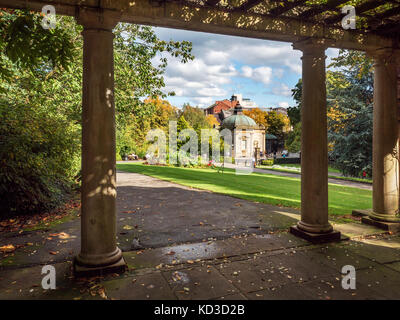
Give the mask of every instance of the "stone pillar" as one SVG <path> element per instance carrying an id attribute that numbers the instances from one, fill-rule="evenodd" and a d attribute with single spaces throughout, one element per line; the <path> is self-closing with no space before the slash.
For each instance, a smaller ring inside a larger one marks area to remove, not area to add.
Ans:
<path id="1" fill-rule="evenodd" d="M 376 225 L 388 230 L 400 231 L 399 200 L 399 177 L 398 138 L 399 134 L 398 125 L 397 84 L 397 64 L 396 60 L 398 53 L 392 49 L 381 49 L 368 53 L 374 58 L 374 103 L 373 136 L 373 209 L 369 216 L 363 218 L 363 222 Z"/>
<path id="2" fill-rule="evenodd" d="M 125 266 L 121 251 L 116 244 L 116 147 L 115 124 L 114 85 L 113 29 L 118 21 L 118 17 L 115 13 L 81 10 L 77 18 L 78 23 L 83 25 L 83 92 L 82 115 L 82 176 L 81 199 L 82 203 L 81 224 L 81 253 L 75 258 L 74 269 L 76 275 L 100 274 L 107 272 L 116 272 L 124 270 Z"/>
<path id="3" fill-rule="evenodd" d="M 328 176 L 327 123 L 326 81 L 325 58 L 326 44 L 318 42 L 314 40 L 305 40 L 297 43 L 293 45 L 294 49 L 303 51 L 302 64 L 302 86 L 303 84 L 301 118 L 302 123 L 301 152 L 301 219 L 296 226 L 291 227 L 291 233 L 313 242 L 324 242 L 338 240 L 340 239 L 340 233 L 334 231 L 331 225 L 328 221 Z"/>

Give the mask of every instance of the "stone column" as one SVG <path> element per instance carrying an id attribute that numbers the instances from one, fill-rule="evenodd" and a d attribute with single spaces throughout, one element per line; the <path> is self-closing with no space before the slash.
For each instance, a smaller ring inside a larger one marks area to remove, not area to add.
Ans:
<path id="1" fill-rule="evenodd" d="M 340 239 L 340 233 L 334 231 L 331 225 L 328 221 L 328 176 L 327 123 L 326 81 L 325 58 L 326 44 L 318 42 L 314 40 L 307 40 L 293 44 L 294 49 L 303 51 L 302 64 L 302 86 L 303 84 L 301 118 L 302 123 L 301 152 L 301 219 L 296 226 L 291 228 L 292 233 L 313 242 L 324 242 L 338 240 Z"/>
<path id="2" fill-rule="evenodd" d="M 399 209 L 399 177 L 398 138 L 399 133 L 398 126 L 397 83 L 397 62 L 398 52 L 390 48 L 377 50 L 369 53 L 374 58 L 374 97 L 373 142 L 373 209 L 369 217 L 363 218 L 363 222 L 380 226 L 388 230 L 393 227 L 399 232 L 400 226 L 396 224 L 400 222 Z M 390 224 L 395 222 L 396 226 Z"/>
<path id="3" fill-rule="evenodd" d="M 83 33 L 83 92 L 82 115 L 82 176 L 81 199 L 82 203 L 81 224 L 81 253 L 75 258 L 74 270 L 77 275 L 97 274 L 108 272 L 117 272 L 125 269 L 125 264 L 121 251 L 116 244 L 116 171 L 115 166 L 116 158 L 115 116 L 114 93 L 114 84 L 113 29 L 118 21 L 118 16 L 114 13 L 84 10 L 79 12 L 77 20 L 84 28 Z"/>

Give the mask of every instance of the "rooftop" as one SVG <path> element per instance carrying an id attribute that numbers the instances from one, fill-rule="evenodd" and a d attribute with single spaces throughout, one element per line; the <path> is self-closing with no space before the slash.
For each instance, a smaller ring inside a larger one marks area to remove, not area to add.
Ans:
<path id="1" fill-rule="evenodd" d="M 232 130 L 239 127 L 241 128 L 252 129 L 258 129 L 259 127 L 255 121 L 251 118 L 244 115 L 242 106 L 240 104 L 236 104 L 234 111 L 234 114 L 223 120 L 222 124 L 221 125 L 221 129 L 225 129 L 224 128 Z"/>

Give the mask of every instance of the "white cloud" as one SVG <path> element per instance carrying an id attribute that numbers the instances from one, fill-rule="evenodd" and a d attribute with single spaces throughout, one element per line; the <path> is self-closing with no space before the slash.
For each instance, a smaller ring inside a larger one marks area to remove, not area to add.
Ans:
<path id="1" fill-rule="evenodd" d="M 292 91 L 291 90 L 286 84 L 282 83 L 279 86 L 275 87 L 272 89 L 272 93 L 275 95 L 282 96 L 290 97 L 292 95 Z"/>
<path id="2" fill-rule="evenodd" d="M 253 69 L 251 67 L 247 66 L 243 66 L 241 69 L 242 73 L 243 76 L 247 78 L 251 78 L 253 74 Z"/>
<path id="3" fill-rule="evenodd" d="M 194 60 L 189 62 L 185 64 L 181 63 L 178 59 L 174 58 L 170 58 L 168 67 L 167 72 L 167 77 L 182 77 L 189 81 L 193 81 L 197 82 L 206 81 L 209 83 L 218 84 L 226 84 L 231 82 L 231 78 L 237 74 L 235 67 L 231 64 L 227 65 L 223 64 L 215 64 L 211 65 L 205 63 L 203 59 L 199 57 Z"/>
<path id="4" fill-rule="evenodd" d="M 254 44 L 247 46 L 243 51 L 243 47 L 235 44 L 230 50 L 231 56 L 238 60 L 245 62 L 247 64 L 256 65 L 260 65 L 264 64 L 270 67 L 274 67 L 281 70 L 283 66 L 298 74 L 301 74 L 301 53 L 293 50 L 290 44 L 278 44 L 264 41 L 260 44 Z"/>
<path id="5" fill-rule="evenodd" d="M 197 106 L 202 107 L 206 107 L 211 105 L 216 101 L 211 97 L 194 97 L 193 100 Z"/>
<path id="6" fill-rule="evenodd" d="M 228 53 L 227 52 L 219 51 L 215 51 L 213 50 L 208 52 L 204 55 L 204 59 L 205 63 L 212 65 L 215 64 L 224 64 L 229 63 L 230 57 Z"/>
<path id="7" fill-rule="evenodd" d="M 273 73 L 274 77 L 281 79 L 284 75 L 284 70 L 282 69 L 277 69 L 273 70 Z"/>
<path id="8" fill-rule="evenodd" d="M 252 68 L 248 66 L 244 66 L 241 68 L 242 72 L 242 76 L 248 78 L 249 78 L 257 82 L 260 82 L 266 85 L 270 84 L 272 77 L 272 69 L 269 67 L 264 67 Z"/>
<path id="9" fill-rule="evenodd" d="M 242 82 L 243 78 L 250 79 L 261 84 L 266 87 L 271 87 L 272 79 L 280 79 L 286 82 L 274 88 L 268 88 L 269 94 L 287 97 L 291 97 L 291 91 L 286 81 L 288 75 L 299 77 L 301 73 L 301 52 L 293 49 L 290 43 L 284 43 L 253 39 L 219 35 L 162 28 L 156 28 L 156 33 L 161 39 L 179 41 L 185 40 L 192 41 L 195 60 L 183 65 L 177 58 L 168 57 L 169 64 L 165 74 L 166 92 L 175 91 L 177 95 L 188 102 L 202 106 L 207 106 L 220 99 L 227 98 L 231 93 L 248 89 L 248 84 Z"/>
<path id="10" fill-rule="evenodd" d="M 289 103 L 287 102 L 280 102 L 279 101 L 278 106 L 284 108 L 288 108 L 289 107 Z"/>

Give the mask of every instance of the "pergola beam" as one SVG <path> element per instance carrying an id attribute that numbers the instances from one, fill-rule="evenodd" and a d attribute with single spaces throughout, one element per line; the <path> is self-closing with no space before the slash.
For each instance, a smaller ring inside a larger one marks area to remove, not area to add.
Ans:
<path id="1" fill-rule="evenodd" d="M 217 5 L 221 0 L 207 0 L 205 4 L 208 6 L 212 7 L 213 6 Z"/>
<path id="2" fill-rule="evenodd" d="M 236 9 L 236 10 L 241 11 L 247 11 L 251 9 L 264 1 L 265 0 L 248 0 Z"/>
<path id="3" fill-rule="evenodd" d="M 271 10 L 270 10 L 269 14 L 273 16 L 277 16 L 285 13 L 291 10 L 296 7 L 304 4 L 307 0 L 298 0 L 293 2 L 287 3 L 283 6 L 279 6 Z"/>
<path id="4" fill-rule="evenodd" d="M 364 32 L 345 30 L 341 28 L 328 28 L 322 24 L 318 24 L 285 17 L 273 17 L 252 13 L 232 12 L 215 8 L 204 8 L 191 5 L 183 6 L 182 4 L 173 2 L 166 2 L 162 8 L 150 8 L 145 1 L 139 3 L 137 2 L 132 5 L 123 13 L 122 20 L 126 22 L 196 31 L 254 38 L 279 41 L 294 42 L 308 38 L 324 39 L 331 40 L 331 46 L 344 49 L 365 50 L 369 48 L 384 47 L 390 47 L 394 44 L 391 39 L 376 36 L 372 34 L 367 34 Z"/>
<path id="5" fill-rule="evenodd" d="M 307 19 L 311 17 L 313 17 L 323 12 L 328 10 L 337 8 L 338 6 L 347 2 L 349 1 L 347 0 L 330 0 L 326 4 L 318 6 L 316 6 L 306 11 L 305 11 L 299 15 L 299 18 L 303 19 Z"/>
<path id="6" fill-rule="evenodd" d="M 115 1 L 111 0 L 53 0 L 34 0 L 30 1 L 20 0 L 0 0 L 0 7 L 41 11 L 42 6 L 50 4 L 55 6 L 57 14 L 61 14 L 75 16 L 78 8 L 86 8 L 107 10 L 121 12 L 121 22 L 125 22 L 155 26 L 213 33 L 219 34 L 288 42 L 294 42 L 310 38 L 329 41 L 331 47 L 366 51 L 371 49 L 394 46 L 394 39 L 363 31 L 353 30 L 346 30 L 336 27 L 330 27 L 323 24 L 283 16 L 275 17 L 253 13 L 232 11 L 218 7 L 210 7 L 200 6 L 195 3 L 191 3 L 179 1 L 163 1 L 160 7 L 152 5 L 148 0 L 140 0 L 136 1 L 126 0 Z M 335 0 L 328 3 L 332 6 L 344 2 L 344 0 Z"/>
<path id="7" fill-rule="evenodd" d="M 384 35 L 394 33 L 399 34 L 400 32 L 400 24 L 396 22 L 392 22 L 394 23 L 387 24 L 383 26 L 377 28 L 375 31 Z"/>
<path id="8" fill-rule="evenodd" d="M 370 10 L 372 10 L 379 7 L 383 5 L 383 4 L 374 0 L 369 2 L 364 3 L 357 7 L 356 8 L 356 14 L 361 14 Z M 342 20 L 343 16 L 344 15 L 339 14 L 325 20 L 326 23 L 329 24 L 333 24 L 338 22 Z"/>
<path id="9" fill-rule="evenodd" d="M 393 16 L 400 14 L 400 4 L 399 6 L 392 8 L 379 14 L 374 15 L 372 16 L 368 16 L 370 19 L 371 20 L 377 21 L 392 17 Z"/>

